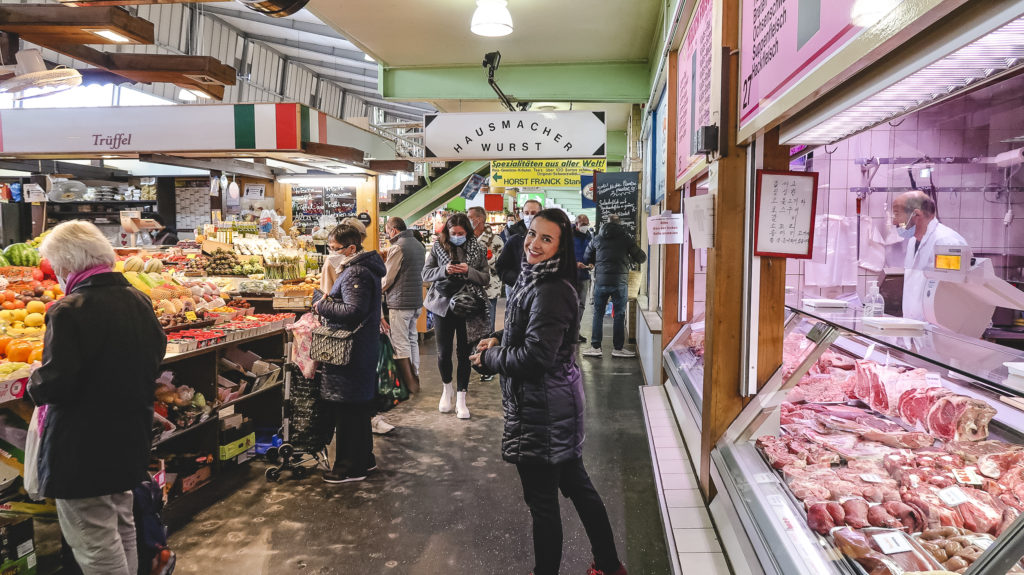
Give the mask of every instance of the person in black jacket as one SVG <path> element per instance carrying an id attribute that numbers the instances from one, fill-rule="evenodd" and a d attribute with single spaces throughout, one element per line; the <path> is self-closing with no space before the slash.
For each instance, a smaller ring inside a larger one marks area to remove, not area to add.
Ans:
<path id="1" fill-rule="evenodd" d="M 143 218 L 147 219 L 151 219 L 162 227 L 152 232 L 152 244 L 155 246 L 173 246 L 178 244 L 179 239 L 175 233 L 167 227 L 165 219 L 160 214 L 153 212 L 148 212 L 143 214 Z"/>
<path id="2" fill-rule="evenodd" d="M 340 264 L 341 272 L 327 296 L 316 303 L 314 309 L 332 329 L 354 330 L 350 361 L 344 365 L 323 364 L 320 385 L 321 397 L 329 405 L 334 416 L 336 433 L 336 457 L 332 470 L 322 475 L 326 483 L 342 483 L 362 480 L 377 466 L 373 454 L 371 419 L 376 412 L 374 401 L 377 391 L 377 364 L 379 352 L 379 328 L 381 316 L 381 281 L 386 273 L 385 263 L 376 251 L 362 252 L 361 232 L 354 226 L 341 224 L 332 231 L 328 240 L 328 247 L 334 255 L 341 256 Z"/>
<path id="3" fill-rule="evenodd" d="M 533 219 L 543 208 L 538 200 L 527 200 L 523 205 L 522 211 L 523 219 L 507 228 L 508 238 L 498 259 L 495 263 L 495 269 L 502 281 L 506 286 L 506 295 L 510 296 L 511 288 L 515 284 L 520 272 L 523 255 L 523 245 L 528 228 Z"/>
<path id="4" fill-rule="evenodd" d="M 636 353 L 625 348 L 625 324 L 627 312 L 627 290 L 630 266 L 635 263 L 640 265 L 646 261 L 646 255 L 636 244 L 635 240 L 619 222 L 619 217 L 613 215 L 601 228 L 597 235 L 585 250 L 585 263 L 594 265 L 593 282 L 593 313 L 591 345 L 582 354 L 586 356 L 602 357 L 603 321 L 607 302 L 611 299 L 614 313 L 613 328 L 613 357 L 635 357 Z"/>
<path id="5" fill-rule="evenodd" d="M 135 575 L 138 569 L 132 490 L 146 474 L 151 451 L 155 382 L 166 351 L 166 337 L 152 309 L 149 298 L 131 286 L 120 273 L 110 273 L 117 258 L 109 242 L 92 223 L 72 220 L 55 227 L 40 246 L 40 253 L 49 260 L 67 294 L 45 314 L 46 334 L 41 366 L 31 375 L 26 392 L 36 405 L 46 407 L 37 464 L 40 494 L 55 499 L 60 527 L 85 575 Z"/>
<path id="6" fill-rule="evenodd" d="M 617 557 L 614 538 L 603 501 L 590 480 L 582 460 L 585 403 L 581 371 L 575 360 L 579 311 L 574 283 L 577 274 L 572 226 L 563 211 L 551 208 L 537 214 L 525 239 L 523 268 L 508 303 L 503 331 L 481 342 L 472 360 L 482 371 L 501 374 L 502 400 L 505 421 L 502 442 L 502 458 L 516 465 L 523 485 L 524 497 L 532 516 L 536 575 L 558 574 L 562 551 L 562 532 L 558 496 L 559 490 L 572 501 L 588 534 L 595 557 L 589 575 L 626 575 L 626 570 Z"/>

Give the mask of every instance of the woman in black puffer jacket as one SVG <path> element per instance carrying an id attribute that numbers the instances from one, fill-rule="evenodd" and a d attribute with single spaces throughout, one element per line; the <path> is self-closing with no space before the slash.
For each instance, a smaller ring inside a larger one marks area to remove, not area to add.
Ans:
<path id="1" fill-rule="evenodd" d="M 579 320 L 575 279 L 577 270 L 571 222 L 562 210 L 548 209 L 536 214 L 524 242 L 524 266 L 506 307 L 504 331 L 481 342 L 472 360 L 482 371 L 501 374 L 505 424 L 502 444 L 503 458 L 516 465 L 523 485 L 524 498 L 532 514 L 535 557 L 534 575 L 558 574 L 562 550 L 562 534 L 558 496 L 559 490 L 572 501 L 588 534 L 595 557 L 589 575 L 626 575 L 625 567 L 619 562 L 606 510 L 587 473 L 582 460 L 584 397 L 581 372 L 575 360 Z"/>
<path id="2" fill-rule="evenodd" d="M 385 264 L 377 251 L 362 252 L 360 230 L 342 223 L 332 231 L 327 245 L 332 254 L 341 256 L 341 271 L 328 296 L 314 304 L 315 311 L 326 320 L 328 327 L 355 331 L 349 364 L 341 365 L 323 364 L 320 387 L 322 398 L 330 408 L 336 428 L 336 455 L 333 470 L 322 475 L 325 482 L 340 483 L 365 479 L 368 471 L 376 467 L 372 450 L 371 418 L 377 412 L 373 402 L 377 392 L 377 368 L 381 311 L 381 280 L 386 274 Z"/>

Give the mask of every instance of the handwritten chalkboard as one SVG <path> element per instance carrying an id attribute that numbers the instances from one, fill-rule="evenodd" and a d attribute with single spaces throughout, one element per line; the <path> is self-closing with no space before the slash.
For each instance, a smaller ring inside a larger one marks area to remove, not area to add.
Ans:
<path id="1" fill-rule="evenodd" d="M 813 226 L 816 204 L 818 173 L 792 172 L 757 170 L 757 178 L 755 255 L 784 257 L 798 259 L 810 259 L 813 247 Z"/>
<path id="2" fill-rule="evenodd" d="M 620 219 L 620 224 L 624 226 L 631 236 L 637 238 L 638 226 L 638 204 L 639 198 L 640 172 L 620 172 L 614 173 L 594 172 L 594 198 L 597 205 L 597 217 L 600 225 L 607 223 L 611 215 L 617 215 Z"/>
<path id="3" fill-rule="evenodd" d="M 357 191 L 355 187 L 330 186 L 323 188 L 325 214 L 334 215 L 337 223 L 340 223 L 345 218 L 354 216 L 356 211 L 356 203 Z"/>
<path id="4" fill-rule="evenodd" d="M 303 234 L 311 233 L 314 226 L 318 224 L 320 217 L 325 213 L 323 188 L 313 187 L 309 188 L 303 187 L 292 187 L 292 227 L 299 230 Z"/>

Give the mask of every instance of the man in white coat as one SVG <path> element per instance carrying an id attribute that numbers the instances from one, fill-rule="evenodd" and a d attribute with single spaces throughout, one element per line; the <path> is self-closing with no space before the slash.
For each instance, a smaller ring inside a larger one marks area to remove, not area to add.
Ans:
<path id="1" fill-rule="evenodd" d="M 923 271 L 934 267 L 935 247 L 950 245 L 966 246 L 967 243 L 962 236 L 952 229 L 937 220 L 935 203 L 924 191 L 912 190 L 897 197 L 892 203 L 893 223 L 897 228 L 897 232 L 903 239 L 909 239 L 906 252 L 902 308 L 904 318 L 924 320 L 924 299 L 927 280 Z"/>

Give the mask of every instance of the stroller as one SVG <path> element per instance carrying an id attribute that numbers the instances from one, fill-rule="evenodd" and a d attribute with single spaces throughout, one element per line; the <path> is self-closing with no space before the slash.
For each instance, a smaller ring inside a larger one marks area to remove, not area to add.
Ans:
<path id="1" fill-rule="evenodd" d="M 282 424 L 279 435 L 282 442 L 279 446 L 268 448 L 265 458 L 275 466 L 266 469 L 265 475 L 268 482 L 280 481 L 283 472 L 289 472 L 293 478 L 302 479 L 309 476 L 313 467 L 319 466 L 325 470 L 330 469 L 326 446 L 330 442 L 331 428 L 322 421 L 317 408 L 319 397 L 319 390 L 315 379 L 307 379 L 296 364 L 290 362 L 285 365 L 284 374 L 284 402 Z M 315 462 L 315 466 L 308 466 L 310 462 Z"/>

